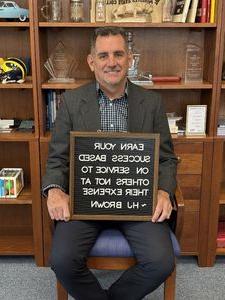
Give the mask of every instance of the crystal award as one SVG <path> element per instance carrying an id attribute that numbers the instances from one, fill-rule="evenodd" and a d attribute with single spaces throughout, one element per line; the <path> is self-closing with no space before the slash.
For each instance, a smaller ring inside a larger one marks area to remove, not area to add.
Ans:
<path id="1" fill-rule="evenodd" d="M 51 52 L 50 56 L 44 64 L 45 67 L 49 73 L 51 77 L 48 81 L 49 82 L 53 82 L 55 83 L 60 82 L 71 83 L 75 81 L 75 79 L 70 77 L 71 72 L 74 67 L 77 67 L 77 61 L 76 61 L 71 49 L 68 48 L 60 41 L 56 46 L 52 53 Z"/>
<path id="2" fill-rule="evenodd" d="M 186 47 L 186 57 L 185 70 L 185 74 L 184 79 L 185 83 L 198 82 L 202 82 L 203 80 L 203 53 L 202 48 L 194 44 L 188 44 Z"/>

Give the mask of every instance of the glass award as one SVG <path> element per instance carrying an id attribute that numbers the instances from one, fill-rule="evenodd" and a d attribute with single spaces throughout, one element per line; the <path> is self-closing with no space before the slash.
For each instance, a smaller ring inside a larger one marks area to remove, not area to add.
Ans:
<path id="1" fill-rule="evenodd" d="M 133 32 L 126 32 L 127 37 L 128 47 L 129 51 L 131 52 L 133 57 L 132 64 L 129 68 L 128 71 L 128 77 L 129 79 L 133 78 L 137 78 L 138 76 L 138 70 L 140 58 L 141 54 L 136 51 L 133 40 Z"/>
<path id="2" fill-rule="evenodd" d="M 60 41 L 56 46 L 52 53 L 51 52 L 50 56 L 44 64 L 45 67 L 49 73 L 51 77 L 48 81 L 48 82 L 52 82 L 56 83 L 58 82 L 71 83 L 75 81 L 75 79 L 74 78 L 70 78 L 71 71 L 76 67 L 77 67 L 77 62 L 71 49 L 68 48 Z"/>
<path id="3" fill-rule="evenodd" d="M 184 79 L 185 83 L 198 82 L 203 82 L 203 49 L 195 44 L 188 44 L 186 47 L 186 57 L 185 70 L 185 74 Z"/>

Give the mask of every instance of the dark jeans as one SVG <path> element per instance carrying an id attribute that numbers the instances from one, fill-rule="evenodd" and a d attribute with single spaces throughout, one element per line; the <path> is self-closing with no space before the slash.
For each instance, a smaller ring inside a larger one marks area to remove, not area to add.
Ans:
<path id="1" fill-rule="evenodd" d="M 118 300 L 139 300 L 149 293 L 156 289 L 167 278 L 174 268 L 174 254 L 168 226 L 167 223 L 137 222 L 116 222 L 94 221 L 71 221 L 67 222 L 57 222 L 56 229 L 54 234 L 51 258 L 51 266 L 58 279 L 69 293 L 72 296 L 77 300 L 105 300 L 109 299 Z M 138 263 L 134 266 L 124 272 L 120 278 L 111 286 L 107 292 L 102 289 L 96 278 L 86 266 L 86 258 L 96 239 L 100 231 L 109 227 L 115 227 L 121 230 L 126 237 L 136 257 Z"/>

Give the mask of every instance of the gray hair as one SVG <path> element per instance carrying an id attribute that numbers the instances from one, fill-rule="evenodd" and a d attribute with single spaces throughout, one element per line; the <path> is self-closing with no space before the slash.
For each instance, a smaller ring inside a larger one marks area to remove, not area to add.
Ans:
<path id="1" fill-rule="evenodd" d="M 126 49 L 128 49 L 128 45 L 126 33 L 124 29 L 120 27 L 107 26 L 105 27 L 100 27 L 95 29 L 93 35 L 92 34 L 91 45 L 91 51 L 95 49 L 97 37 L 99 36 L 104 37 L 104 36 L 108 36 L 113 35 L 111 36 L 121 35 L 125 43 Z"/>

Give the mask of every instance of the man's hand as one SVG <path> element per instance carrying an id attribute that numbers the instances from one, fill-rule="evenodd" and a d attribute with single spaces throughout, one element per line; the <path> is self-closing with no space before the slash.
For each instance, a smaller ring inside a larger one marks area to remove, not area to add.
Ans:
<path id="1" fill-rule="evenodd" d="M 157 203 L 155 211 L 152 218 L 152 222 L 162 222 L 166 219 L 169 219 L 172 211 L 172 205 L 168 193 L 162 190 L 158 190 L 157 201 Z"/>
<path id="2" fill-rule="evenodd" d="M 52 220 L 60 220 L 69 221 L 70 217 L 69 206 L 69 196 L 61 190 L 58 188 L 53 188 L 48 191 L 47 205 L 49 214 Z"/>

